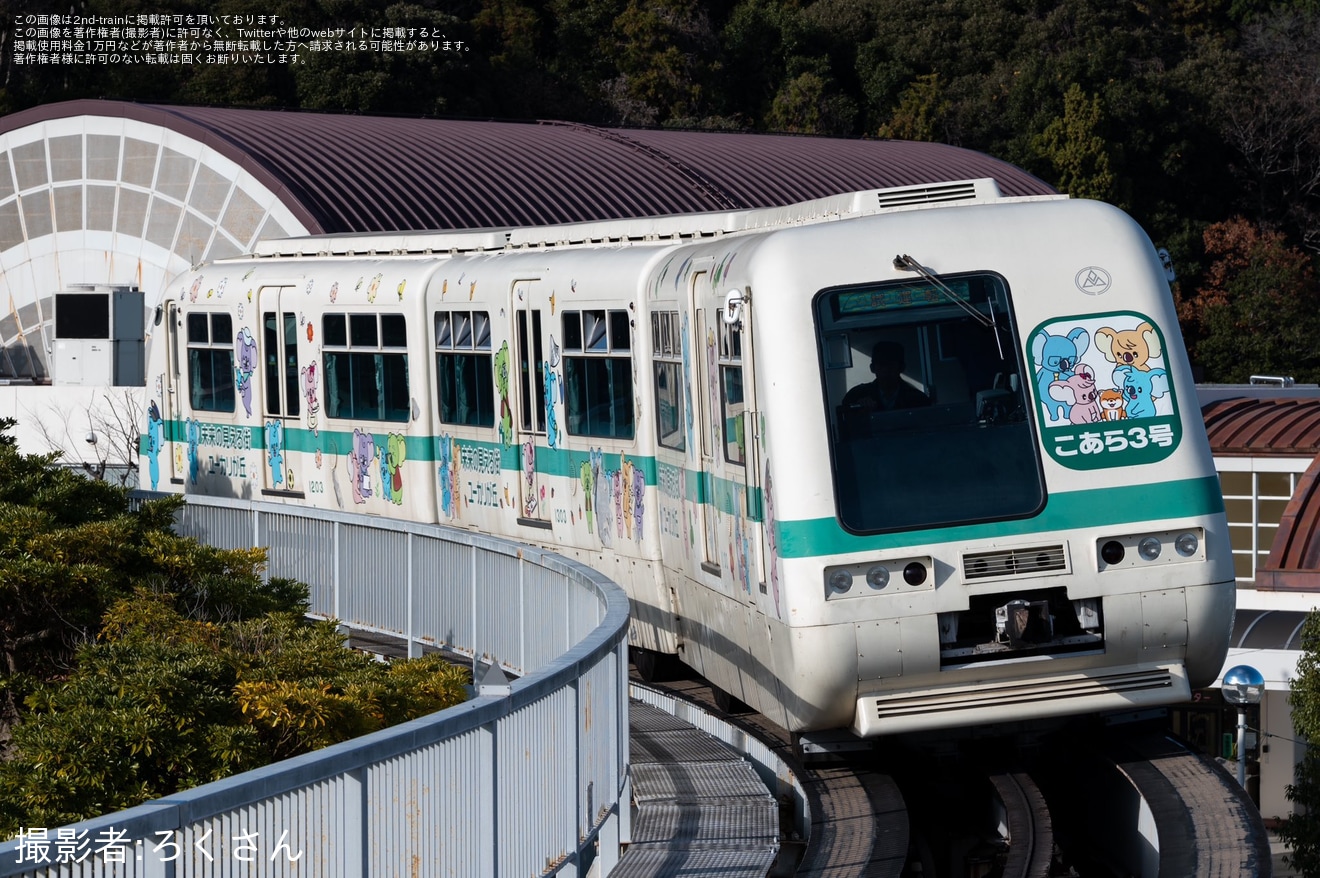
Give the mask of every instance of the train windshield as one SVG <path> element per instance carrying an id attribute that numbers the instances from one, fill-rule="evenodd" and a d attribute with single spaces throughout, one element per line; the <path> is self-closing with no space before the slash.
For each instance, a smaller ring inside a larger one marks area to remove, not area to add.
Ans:
<path id="1" fill-rule="evenodd" d="M 1030 516 L 1044 506 L 1044 482 L 1026 395 L 1026 377 L 1006 283 L 997 275 L 978 273 L 825 290 L 816 298 L 816 311 L 838 517 L 850 532 L 871 533 Z"/>

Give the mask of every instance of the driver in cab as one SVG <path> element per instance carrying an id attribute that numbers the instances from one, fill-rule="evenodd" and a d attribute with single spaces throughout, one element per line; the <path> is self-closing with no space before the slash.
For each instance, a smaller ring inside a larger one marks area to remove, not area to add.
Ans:
<path id="1" fill-rule="evenodd" d="M 903 380 L 901 374 L 905 365 L 904 350 L 901 344 L 889 341 L 879 341 L 873 346 L 870 368 L 875 377 L 873 381 L 855 386 L 847 392 L 842 401 L 842 408 L 853 415 L 928 406 L 931 401 L 926 395 Z"/>

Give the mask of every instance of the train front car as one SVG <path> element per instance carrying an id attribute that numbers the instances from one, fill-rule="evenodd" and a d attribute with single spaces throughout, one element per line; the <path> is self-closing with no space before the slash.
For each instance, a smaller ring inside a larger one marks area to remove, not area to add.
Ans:
<path id="1" fill-rule="evenodd" d="M 1226 653 L 1234 602 L 1234 581 L 1223 505 L 1166 279 L 1151 243 L 1130 218 L 1110 206 L 1087 201 L 1045 200 L 915 210 L 786 231 L 767 238 L 749 263 L 765 430 L 767 525 L 771 535 L 770 579 L 782 594 L 786 636 L 773 638 L 788 723 L 801 731 L 844 726 L 869 736 L 1173 703 L 1214 679 Z"/>

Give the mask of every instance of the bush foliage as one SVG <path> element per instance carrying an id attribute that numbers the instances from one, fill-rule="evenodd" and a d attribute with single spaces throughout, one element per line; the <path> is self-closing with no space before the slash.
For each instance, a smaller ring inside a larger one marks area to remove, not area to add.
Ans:
<path id="1" fill-rule="evenodd" d="M 19 454 L 5 432 L 13 423 L 0 420 L 0 741 L 0 838 L 25 827 L 52 827 L 106 813 L 425 715 L 463 701 L 469 674 L 436 656 L 384 664 L 346 648 L 335 623 L 306 621 L 307 590 L 301 583 L 262 577 L 262 550 L 219 550 L 176 535 L 170 528 L 179 499 L 156 501 L 130 513 L 125 491 L 54 466 L 52 458 Z"/>

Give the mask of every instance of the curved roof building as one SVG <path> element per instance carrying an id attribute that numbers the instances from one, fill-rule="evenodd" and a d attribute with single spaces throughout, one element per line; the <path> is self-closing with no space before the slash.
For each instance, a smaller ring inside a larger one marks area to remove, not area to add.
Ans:
<path id="1" fill-rule="evenodd" d="M 1259 474 L 1251 484 L 1239 475 L 1238 487 L 1224 486 L 1231 511 L 1234 499 L 1245 512 L 1244 501 L 1272 507 L 1276 511 L 1270 516 L 1258 511 L 1254 523 L 1262 526 L 1256 536 L 1255 554 L 1259 562 L 1255 568 L 1254 588 L 1266 591 L 1295 591 L 1313 593 L 1320 590 L 1320 398 L 1313 396 L 1276 397 L 1246 396 L 1214 400 L 1201 407 L 1212 451 L 1218 460 L 1233 458 L 1309 460 L 1304 471 L 1291 470 L 1291 486 L 1288 481 L 1290 471 L 1261 469 L 1272 482 L 1272 487 L 1261 487 Z M 1278 529 L 1272 529 L 1273 519 L 1278 516 Z M 1237 523 L 1230 514 L 1230 529 Z M 1250 501 L 1242 492 L 1251 491 Z M 1240 539 L 1251 534 L 1239 532 Z"/>
<path id="2" fill-rule="evenodd" d="M 517 226 L 777 206 L 857 190 L 992 177 L 1005 195 L 1051 194 L 1054 189 L 1016 167 L 976 152 L 938 144 L 654 130 L 616 130 L 564 123 L 512 123 L 326 115 L 294 112 L 153 106 L 109 101 L 78 101 L 35 107 L 0 120 L 0 377 L 48 378 L 53 293 L 83 284 L 128 285 L 144 291 L 144 308 L 153 308 L 168 280 L 195 263 L 249 251 L 258 239 L 329 233 L 378 232 Z"/>

